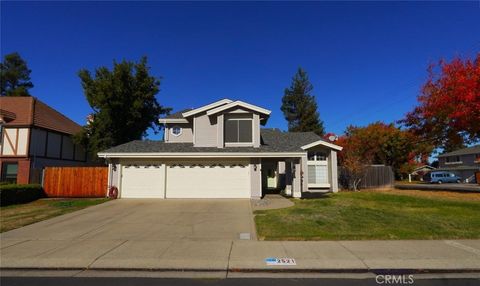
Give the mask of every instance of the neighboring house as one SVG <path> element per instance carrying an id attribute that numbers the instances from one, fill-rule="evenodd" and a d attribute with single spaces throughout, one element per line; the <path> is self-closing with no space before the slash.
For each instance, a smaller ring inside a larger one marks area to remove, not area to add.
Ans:
<path id="1" fill-rule="evenodd" d="M 6 181 L 23 184 L 40 182 L 41 176 L 41 169 L 46 166 L 69 166 L 82 164 L 87 161 L 84 149 L 74 144 L 72 140 L 71 135 L 81 130 L 81 126 L 77 124 L 60 113 L 34 97 L 0 97 L 0 181 Z"/>
<path id="2" fill-rule="evenodd" d="M 342 148 L 324 140 L 312 132 L 282 132 L 277 129 L 261 129 L 260 125 L 265 125 L 272 111 L 244 102 L 224 99 L 199 108 L 181 111 L 160 120 L 165 127 L 164 141 L 133 141 L 101 152 L 97 155 L 110 161 L 109 184 L 118 187 L 120 197 L 125 198 L 261 198 L 267 188 L 284 189 L 287 195 L 300 198 L 303 192 L 338 191 L 337 168 L 337 154 Z"/>
<path id="3" fill-rule="evenodd" d="M 439 166 L 438 171 L 451 171 L 464 180 L 469 180 L 467 181 L 472 182 L 474 177 L 475 172 L 480 171 L 480 145 L 476 145 L 471 147 L 465 148 L 451 152 L 439 155 L 438 157 L 439 161 Z"/>
<path id="4" fill-rule="evenodd" d="M 427 173 L 432 172 L 430 171 L 437 169 L 433 167 L 428 165 L 423 165 L 414 169 L 412 173 L 409 174 L 409 179 L 410 183 L 412 180 L 417 180 L 423 181 L 423 176 Z"/>

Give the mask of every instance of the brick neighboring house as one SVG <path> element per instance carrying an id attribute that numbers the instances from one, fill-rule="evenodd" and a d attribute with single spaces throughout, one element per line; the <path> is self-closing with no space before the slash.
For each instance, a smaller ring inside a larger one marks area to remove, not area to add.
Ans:
<path id="1" fill-rule="evenodd" d="M 453 172 L 459 176 L 464 180 L 468 179 L 470 182 L 473 180 L 475 172 L 480 172 L 480 144 L 475 146 L 469 147 L 461 149 L 451 152 L 439 155 L 438 157 L 439 161 L 439 167 L 438 171 L 449 171 Z"/>
<path id="2" fill-rule="evenodd" d="M 71 136 L 81 130 L 81 126 L 36 98 L 35 97 L 0 97 L 0 181 L 16 182 L 20 184 L 40 182 L 42 168 L 48 166 L 71 166 L 84 165 L 87 159 L 85 150 L 80 146 L 74 144 Z"/>

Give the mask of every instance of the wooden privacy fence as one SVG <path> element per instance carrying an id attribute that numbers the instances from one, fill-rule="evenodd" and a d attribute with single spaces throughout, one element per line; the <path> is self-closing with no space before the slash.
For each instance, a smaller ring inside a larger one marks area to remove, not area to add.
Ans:
<path id="1" fill-rule="evenodd" d="M 108 179 L 108 167 L 46 167 L 44 171 L 43 187 L 47 197 L 106 197 Z"/>
<path id="2" fill-rule="evenodd" d="M 391 188 L 393 185 L 395 180 L 393 171 L 390 166 L 378 165 L 371 165 L 366 168 L 365 174 L 360 183 L 358 187 L 361 189 L 372 189 Z M 339 179 L 339 183 L 342 188 L 347 189 L 348 187 L 348 177 L 347 173 L 344 168 L 340 167 L 338 169 Z"/>

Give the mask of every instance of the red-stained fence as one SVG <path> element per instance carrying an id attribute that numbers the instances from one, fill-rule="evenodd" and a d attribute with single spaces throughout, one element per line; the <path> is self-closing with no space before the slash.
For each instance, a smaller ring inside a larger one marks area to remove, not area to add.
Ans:
<path id="1" fill-rule="evenodd" d="M 44 171 L 43 187 L 47 197 L 104 197 L 106 196 L 108 177 L 108 167 L 46 167 Z"/>

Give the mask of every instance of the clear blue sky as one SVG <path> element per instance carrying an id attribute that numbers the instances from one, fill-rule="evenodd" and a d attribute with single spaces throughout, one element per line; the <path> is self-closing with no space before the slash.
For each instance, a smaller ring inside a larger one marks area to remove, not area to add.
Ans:
<path id="1" fill-rule="evenodd" d="M 1 1 L 1 55 L 17 51 L 26 59 L 32 71 L 33 94 L 82 125 L 90 109 L 84 97 L 77 73 L 79 69 L 111 65 L 114 59 L 138 60 L 142 55 L 147 55 L 154 75 L 163 77 L 159 102 L 176 110 L 203 105 L 222 98 L 240 99 L 273 110 L 268 126 L 286 129 L 286 124 L 280 110 L 281 98 L 298 66 L 306 69 L 314 86 L 320 113 L 328 132 L 342 133 L 348 124 L 363 125 L 379 120 L 389 122 L 399 119 L 415 104 L 419 88 L 426 77 L 426 67 L 441 58 L 449 59 L 455 56 L 472 57 L 480 50 L 480 2 L 402 2 L 398 3 L 384 2 L 309 2 L 299 3 L 277 2 L 258 2 L 236 3 L 232 2 L 188 3 L 142 2 L 7 2 Z"/>

